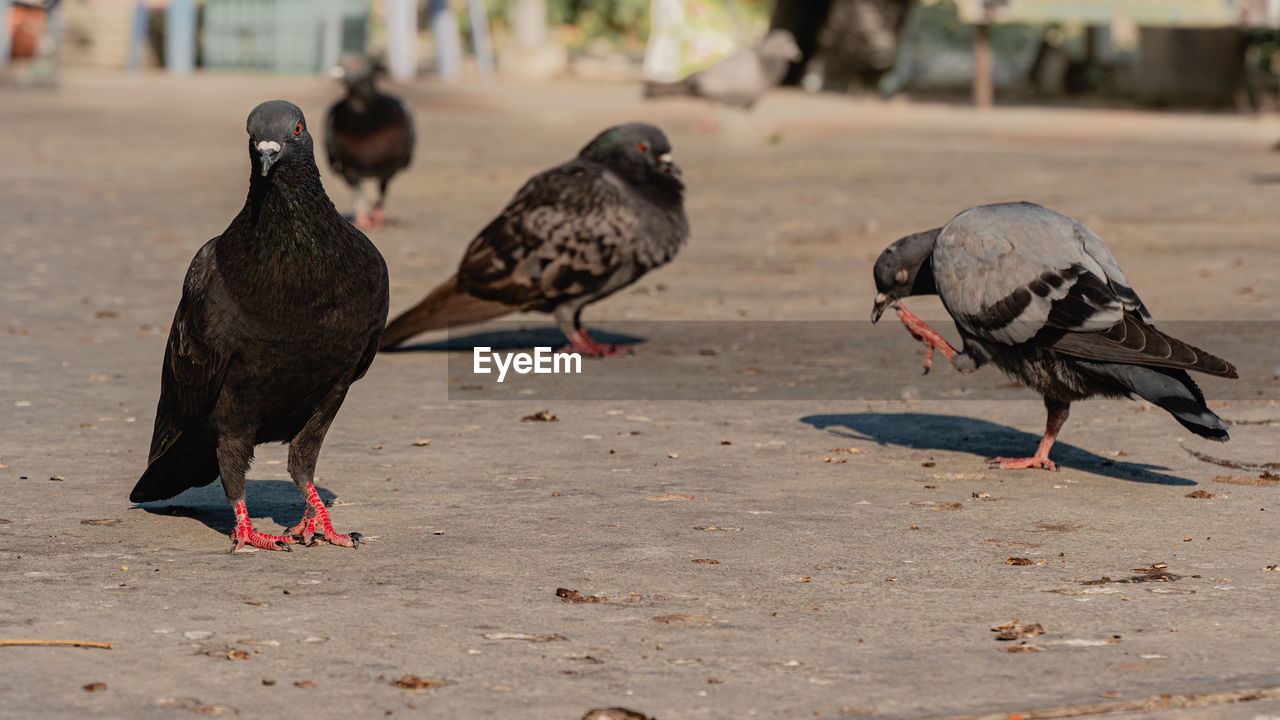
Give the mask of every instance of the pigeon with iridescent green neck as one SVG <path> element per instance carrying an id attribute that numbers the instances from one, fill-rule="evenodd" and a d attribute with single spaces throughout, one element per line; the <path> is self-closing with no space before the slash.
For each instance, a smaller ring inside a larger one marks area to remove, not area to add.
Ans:
<path id="1" fill-rule="evenodd" d="M 224 232 L 200 248 L 187 271 L 182 297 L 173 320 L 162 367 L 160 396 L 147 468 L 129 496 L 135 502 L 162 500 L 219 478 L 235 515 L 232 550 L 247 545 L 275 551 L 297 542 L 309 543 L 317 533 L 332 544 L 355 547 L 361 539 L 359 533 L 337 534 L 313 483 L 317 458 L 326 433 L 352 383 L 363 375 L 375 356 L 388 306 L 388 275 L 382 256 L 366 237 L 339 214 L 322 187 L 308 127 L 300 108 L 278 99 L 256 106 L 247 120 L 251 168 L 247 201 Z M 306 508 L 301 521 L 280 537 L 254 530 L 245 503 L 245 476 L 258 443 L 288 442 L 288 471 L 302 493 Z"/>

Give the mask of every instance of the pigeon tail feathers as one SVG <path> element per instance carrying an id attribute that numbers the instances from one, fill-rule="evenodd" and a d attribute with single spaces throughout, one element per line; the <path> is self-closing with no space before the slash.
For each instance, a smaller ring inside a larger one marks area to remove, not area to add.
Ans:
<path id="1" fill-rule="evenodd" d="M 152 458 L 147 468 L 130 493 L 130 501 L 136 503 L 169 499 L 191 488 L 204 486 L 216 480 L 220 473 L 215 447 L 191 438 L 188 433 L 184 433 L 159 455 Z"/>
<path id="2" fill-rule="evenodd" d="M 1127 389 L 1167 411 L 1181 424 L 1196 435 L 1224 443 L 1229 437 L 1227 425 L 1207 407 L 1202 392 L 1185 370 L 1159 367 L 1105 363 L 1088 363 L 1093 370 L 1114 380 Z"/>
<path id="3" fill-rule="evenodd" d="M 385 327 L 380 343 L 380 350 L 390 350 L 416 334 L 430 330 L 480 322 L 511 313 L 518 308 L 509 305 L 479 298 L 458 289 L 458 280 L 456 275 L 437 287 L 424 299 L 414 307 L 400 314 Z"/>

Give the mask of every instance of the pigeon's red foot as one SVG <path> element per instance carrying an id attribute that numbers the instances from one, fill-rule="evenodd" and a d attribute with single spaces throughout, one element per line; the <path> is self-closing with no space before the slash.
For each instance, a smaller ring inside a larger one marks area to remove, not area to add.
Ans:
<path id="1" fill-rule="evenodd" d="M 374 218 L 374 214 L 361 211 L 357 211 L 353 225 L 357 228 L 363 231 L 374 230 L 380 226 L 380 222 L 375 222 Z"/>
<path id="2" fill-rule="evenodd" d="M 246 545 L 267 550 L 279 550 L 290 551 L 289 545 L 295 541 L 289 537 L 269 535 L 256 531 L 252 526 L 245 503 L 242 499 L 233 507 L 236 518 L 236 526 L 232 533 L 233 546 L 231 552 L 238 550 Z"/>
<path id="3" fill-rule="evenodd" d="M 991 459 L 990 462 L 1002 470 L 1007 470 L 1041 468 L 1051 471 L 1056 472 L 1058 469 L 1057 465 L 1046 456 L 1042 457 L 1038 456 L 1022 458 L 1014 458 L 996 457 Z"/>
<path id="4" fill-rule="evenodd" d="M 933 354 L 935 350 L 939 350 L 949 362 L 953 360 L 956 350 L 933 329 L 908 310 L 900 302 L 894 302 L 894 310 L 912 336 L 926 346 L 926 354 L 923 364 L 924 373 L 928 374 L 932 365 Z"/>
<path id="5" fill-rule="evenodd" d="M 604 343 L 599 343 L 593 340 L 584 328 L 575 330 L 569 337 L 570 344 L 560 349 L 560 352 L 576 352 L 589 357 L 597 357 L 616 356 L 628 353 L 630 349 L 624 345 Z"/>
<path id="6" fill-rule="evenodd" d="M 319 529 L 322 538 L 330 544 L 356 549 L 363 538 L 360 533 L 340 534 L 333 529 L 327 509 L 311 482 L 305 486 L 306 503 L 307 507 L 303 517 L 289 532 L 293 539 L 304 545 L 314 544 L 316 530 Z"/>

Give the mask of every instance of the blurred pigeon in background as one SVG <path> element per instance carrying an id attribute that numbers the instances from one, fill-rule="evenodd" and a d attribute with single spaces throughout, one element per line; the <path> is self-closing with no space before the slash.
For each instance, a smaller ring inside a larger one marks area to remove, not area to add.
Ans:
<path id="1" fill-rule="evenodd" d="M 750 110 L 766 90 L 778 84 L 785 76 L 791 63 L 801 59 L 801 51 L 790 31 L 780 29 L 769 32 L 758 45 L 740 50 L 704 70 L 694 73 L 679 81 L 667 83 L 647 81 L 644 87 L 645 98 L 679 96 L 693 96 Z"/>
<path id="2" fill-rule="evenodd" d="M 336 533 L 312 482 L 320 446 L 352 382 L 361 377 L 372 362 L 388 308 L 388 275 L 382 256 L 366 237 L 339 214 L 323 190 L 309 132 L 300 108 L 280 99 L 256 106 L 247 120 L 252 168 L 247 202 L 222 235 L 203 245 L 190 265 L 166 346 L 158 407 L 147 468 L 129 496 L 133 502 L 161 500 L 221 478 L 234 513 L 233 550 L 246 545 L 277 551 L 296 541 L 309 543 L 317 530 L 332 544 L 355 547 L 362 537 Z M 284 536 L 265 535 L 253 529 L 245 503 L 245 476 L 258 443 L 289 442 L 288 471 L 306 500 L 304 518 Z"/>
<path id="3" fill-rule="evenodd" d="M 342 176 L 353 189 L 355 201 L 355 226 L 366 230 L 379 228 L 383 222 L 383 209 L 388 184 L 392 176 L 410 164 L 415 138 L 412 116 L 406 104 L 397 97 L 378 91 L 374 84 L 375 66 L 371 60 L 361 55 L 344 54 L 331 71 L 332 76 L 344 82 L 347 95 L 329 109 L 326 121 L 326 150 L 331 168 Z M 377 198 L 370 209 L 363 187 L 365 180 L 376 180 L 378 184 Z"/>
<path id="4" fill-rule="evenodd" d="M 432 291 L 424 300 L 389 323 L 381 341 L 382 350 L 392 348 L 420 332 L 481 321 L 518 311 L 551 312 L 574 351 L 593 356 L 617 354 L 619 348 L 594 342 L 580 323 L 582 308 L 633 283 L 650 270 L 671 260 L 689 235 L 679 169 L 672 161 L 670 143 L 659 128 L 641 122 L 608 128 L 588 144 L 574 160 L 530 178 L 504 210 L 469 244 L 456 275 Z"/>
<path id="5" fill-rule="evenodd" d="M 936 348 L 964 374 L 990 362 L 1015 380 L 1042 393 L 1048 413 L 1046 432 L 1032 458 L 993 458 L 1002 469 L 1057 468 L 1047 455 L 1067 416 L 1071 402 L 1096 395 L 1122 397 L 1139 396 L 1168 411 L 1182 425 L 1199 436 L 1226 442 L 1228 428 L 1206 405 L 1203 395 L 1186 370 L 1229 378 L 1238 377 L 1232 364 L 1159 331 L 1104 243 L 1083 224 L 1033 203 L 982 205 L 962 212 L 943 227 L 901 238 L 882 253 L 873 268 L 877 291 L 872 317 L 874 323 L 892 305 L 912 335 L 927 345 L 926 373 Z M 964 340 L 960 353 L 900 304 L 901 297 L 938 294 Z"/>

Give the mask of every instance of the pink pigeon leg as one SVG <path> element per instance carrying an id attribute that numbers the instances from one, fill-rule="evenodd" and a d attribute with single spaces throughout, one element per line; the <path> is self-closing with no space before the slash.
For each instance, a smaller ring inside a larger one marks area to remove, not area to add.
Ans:
<path id="1" fill-rule="evenodd" d="M 933 329 L 908 310 L 899 302 L 894 302 L 894 310 L 912 336 L 924 344 L 927 349 L 925 358 L 923 363 L 924 373 L 928 373 L 932 365 L 933 353 L 935 349 L 941 352 L 948 362 L 952 361 L 956 353 L 955 349 Z"/>
<path id="2" fill-rule="evenodd" d="M 1039 468 L 1054 471 L 1058 469 L 1055 463 L 1048 458 L 1049 452 L 1055 441 L 1058 433 L 1069 416 L 1069 403 L 1051 403 L 1047 401 L 1048 415 L 1045 432 L 1033 456 L 1024 458 L 1012 458 L 1000 457 L 992 458 L 990 462 L 997 465 L 1001 470 Z"/>
<path id="3" fill-rule="evenodd" d="M 269 550 L 279 550 L 290 551 L 289 545 L 294 542 L 291 537 L 273 536 L 256 531 L 252 526 L 244 499 L 234 505 L 233 509 L 236 519 L 236 526 L 231 535 L 233 542 L 232 552 L 239 549 L 247 544 L 253 547 Z"/>
<path id="4" fill-rule="evenodd" d="M 357 548 L 362 538 L 361 533 L 340 534 L 333 529 L 327 509 L 312 483 L 308 482 L 304 489 L 307 508 L 302 519 L 289 532 L 305 545 L 311 544 L 317 529 L 322 537 L 331 544 L 346 547 Z"/>
<path id="5" fill-rule="evenodd" d="M 578 328 L 569 335 L 570 346 L 562 348 L 561 352 L 570 351 L 593 357 L 617 356 L 625 353 L 627 349 L 624 345 L 599 343 L 593 340 L 584 328 Z"/>

